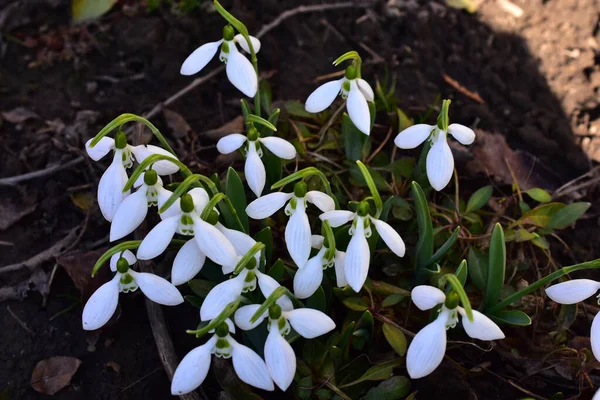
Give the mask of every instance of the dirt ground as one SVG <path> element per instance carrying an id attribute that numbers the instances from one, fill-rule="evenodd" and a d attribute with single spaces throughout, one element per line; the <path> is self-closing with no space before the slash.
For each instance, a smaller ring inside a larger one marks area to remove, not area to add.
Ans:
<path id="1" fill-rule="evenodd" d="M 22 267 L 15 273 L 0 273 L 0 360 L 0 399 L 45 399 L 29 385 L 36 362 L 58 355 L 76 357 L 83 362 L 71 384 L 51 398 L 62 399 L 169 399 L 169 382 L 158 357 L 141 294 L 134 295 L 121 302 L 121 319 L 97 335 L 81 330 L 81 287 L 86 295 L 98 281 L 73 283 L 67 272 L 90 267 L 104 248 L 109 227 L 92 201 L 103 168 L 85 158 L 82 144 L 113 118 L 124 112 L 143 114 L 190 83 L 193 78 L 178 75 L 180 64 L 191 51 L 204 42 L 220 39 L 222 24 L 216 13 L 204 11 L 181 17 L 162 9 L 149 14 L 134 1 L 123 2 L 99 21 L 85 26 L 69 27 L 69 5 L 61 0 L 0 0 L 0 149 L 0 178 L 12 177 L 66 163 L 83 156 L 82 160 L 49 176 L 0 187 L 0 266 L 20 263 L 43 252 L 81 226 L 65 246 L 70 249 L 57 260 L 52 256 L 28 269 Z M 600 0 L 512 0 L 518 9 L 508 7 L 503 0 L 486 0 L 475 15 L 448 8 L 440 2 L 408 0 L 355 1 L 360 7 L 293 16 L 263 37 L 259 65 L 272 87 L 274 100 L 304 100 L 318 84 L 314 78 L 336 71 L 330 63 L 345 50 L 356 49 L 364 55 L 364 77 L 395 75 L 400 108 L 410 115 L 421 115 L 439 95 L 453 100 L 450 119 L 505 138 L 508 144 L 533 163 L 531 179 L 551 190 L 591 170 L 600 156 Z M 566 398 L 578 396 L 582 377 L 541 372 L 535 347 L 521 349 L 520 362 L 506 345 L 488 355 L 466 346 L 449 350 L 449 356 L 467 359 L 472 366 L 488 360 L 495 367 L 465 376 L 448 362 L 433 375 L 414 384 L 420 398 L 507 399 L 527 397 L 526 390 L 544 398 L 563 390 Z M 219 127 L 239 114 L 239 95 L 226 80 L 215 77 L 168 106 L 190 125 L 175 131 L 162 112 L 152 118 L 187 162 L 203 173 L 224 172 L 226 166 L 217 163 L 213 140 L 202 133 Z M 222 2 L 254 32 L 289 8 L 322 1 L 274 0 Z M 592 185 L 580 196 L 593 203 L 589 216 L 576 233 L 563 234 L 578 262 L 599 257 L 596 186 Z M 189 306 L 164 311 L 180 356 L 197 342 L 183 332 L 197 321 L 196 310 Z M 510 334 L 531 344 L 541 325 L 515 331 Z M 207 398 L 218 398 L 217 383 L 205 385 Z M 585 337 L 590 325 L 585 321 L 572 327 Z M 464 149 L 456 158 L 463 166 L 471 157 Z M 472 172 L 472 179 L 485 180 L 485 171 Z M 206 71 L 220 65 L 215 60 Z M 599 386 L 600 377 L 590 377 Z M 589 391 L 580 398 L 592 398 Z"/>

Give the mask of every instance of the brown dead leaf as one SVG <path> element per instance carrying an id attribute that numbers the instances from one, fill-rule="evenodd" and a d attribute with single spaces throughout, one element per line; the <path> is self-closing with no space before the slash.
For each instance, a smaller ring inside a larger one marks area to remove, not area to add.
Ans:
<path id="1" fill-rule="evenodd" d="M 213 140 L 217 140 L 229 134 L 234 133 L 244 133 L 244 120 L 242 114 L 233 119 L 229 121 L 219 128 L 203 132 L 200 134 L 203 136 Z"/>
<path id="2" fill-rule="evenodd" d="M 173 133 L 174 136 L 178 138 L 183 138 L 187 136 L 192 130 L 186 120 L 178 113 L 174 111 L 168 109 L 164 109 L 163 114 L 165 118 L 167 124 Z"/>
<path id="3" fill-rule="evenodd" d="M 19 221 L 24 217 L 34 212 L 38 204 L 25 205 L 27 204 L 17 204 L 11 201 L 6 197 L 2 197 L 0 200 L 0 231 L 6 230 Z"/>
<path id="4" fill-rule="evenodd" d="M 77 371 L 82 362 L 78 359 L 73 357 L 58 356 L 38 362 L 32 374 L 31 381 L 31 386 L 38 392 L 47 395 L 53 395 L 70 384 L 72 377 Z"/>
<path id="5" fill-rule="evenodd" d="M 2 112 L 2 117 L 10 123 L 15 124 L 19 124 L 24 122 L 30 119 L 39 119 L 40 117 L 34 112 L 30 110 L 23 107 L 18 107 L 14 109 L 6 112 Z"/>
<path id="6" fill-rule="evenodd" d="M 108 268 L 102 268 L 94 278 L 91 277 L 92 269 L 95 263 L 104 251 L 89 251 L 87 252 L 75 251 L 59 257 L 56 262 L 63 267 L 81 293 L 83 298 L 87 299 L 97 288 L 108 280 Z"/>
<path id="7" fill-rule="evenodd" d="M 48 286 L 48 274 L 40 268 L 36 268 L 31 275 L 22 280 L 7 286 L 0 287 L 0 302 L 8 300 L 22 300 L 27 297 L 29 291 L 36 290 L 43 296 L 47 295 L 49 291 Z"/>
<path id="8" fill-rule="evenodd" d="M 113 361 L 109 361 L 111 362 L 105 363 L 105 367 L 112 369 L 112 370 L 118 374 L 119 372 L 120 374 L 121 367 L 119 364 Z"/>
<path id="9" fill-rule="evenodd" d="M 81 210 L 86 211 L 93 207 L 95 204 L 96 199 L 93 193 L 89 191 L 82 192 L 76 192 L 71 194 L 71 199 L 74 204 Z"/>

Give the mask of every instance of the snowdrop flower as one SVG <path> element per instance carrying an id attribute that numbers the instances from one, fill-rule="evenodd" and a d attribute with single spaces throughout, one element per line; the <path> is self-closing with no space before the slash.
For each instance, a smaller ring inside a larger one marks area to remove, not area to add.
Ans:
<path id="1" fill-rule="evenodd" d="M 348 284 L 345 277 L 344 270 L 344 264 L 346 253 L 337 250 L 327 258 L 329 248 L 324 242 L 324 237 L 320 235 L 313 235 L 311 238 L 311 244 L 313 248 L 319 249 L 319 252 L 307 262 L 305 266 L 299 268 L 294 277 L 293 285 L 294 289 L 294 294 L 300 299 L 305 299 L 314 294 L 322 282 L 323 276 L 323 270 L 335 265 L 336 283 L 338 287 L 343 287 Z"/>
<path id="2" fill-rule="evenodd" d="M 275 279 L 270 276 L 258 271 L 256 259 L 254 257 L 238 275 L 217 285 L 208 293 L 201 306 L 200 313 L 200 317 L 202 321 L 212 320 L 221 313 L 224 308 L 230 303 L 237 300 L 241 294 L 254 290 L 258 280 L 258 285 L 264 297 L 268 298 L 274 290 L 280 286 Z M 277 304 L 286 310 L 293 309 L 292 304 L 290 299 L 286 296 L 282 296 L 277 300 Z"/>
<path id="3" fill-rule="evenodd" d="M 203 188 L 195 188 L 183 196 L 163 213 L 163 220 L 148 233 L 140 245 L 137 252 L 138 258 L 146 260 L 154 258 L 161 254 L 167 248 L 175 233 L 194 237 L 197 247 L 187 243 L 179 250 L 185 253 L 180 261 L 191 260 L 196 253 L 200 252 L 217 264 L 225 266 L 231 266 L 236 264 L 238 259 L 235 249 L 229 241 L 215 226 L 218 221 L 218 215 L 213 209 L 207 222 L 201 219 L 200 215 L 209 201 L 208 195 Z M 180 278 L 176 277 L 174 282 L 181 283 Z"/>
<path id="4" fill-rule="evenodd" d="M 172 379 L 171 390 L 172 395 L 182 395 L 193 391 L 203 383 L 210 367 L 212 355 L 226 359 L 231 358 L 235 372 L 242 381 L 250 385 L 261 389 L 270 391 L 274 390 L 274 386 L 264 361 L 251 349 L 239 343 L 231 337 L 229 333 L 235 333 L 235 328 L 229 319 L 216 328 L 212 337 L 204 344 L 190 351 L 179 364 Z"/>
<path id="5" fill-rule="evenodd" d="M 220 46 L 221 51 L 219 57 L 220 61 L 226 63 L 226 71 L 229 81 L 239 90 L 245 95 L 252 98 L 256 95 L 258 84 L 257 74 L 253 66 L 249 60 L 238 51 L 236 43 L 240 45 L 247 53 L 251 53 L 247 42 L 244 37 L 240 34 L 235 35 L 234 29 L 229 25 L 223 28 L 223 39 L 215 42 L 210 42 L 203 45 L 198 48 L 191 54 L 187 58 L 182 65 L 180 72 L 183 75 L 192 75 L 202 70 L 215 55 Z M 253 48 L 256 54 L 260 49 L 260 42 L 257 38 L 250 36 Z"/>
<path id="6" fill-rule="evenodd" d="M 350 211 L 340 210 L 336 210 L 324 213 L 320 215 L 320 219 L 329 221 L 331 227 L 338 227 L 352 220 L 353 222 L 349 232 L 352 237 L 346 250 L 346 255 L 344 263 L 344 277 L 355 292 L 359 292 L 366 280 L 370 263 L 370 250 L 367 238 L 371 236 L 371 225 L 372 223 L 382 239 L 392 252 L 398 256 L 403 257 L 405 253 L 405 245 L 399 234 L 388 224 L 369 215 L 370 207 L 367 201 L 362 201 L 358 207 L 356 213 Z"/>
<path id="7" fill-rule="evenodd" d="M 164 279 L 153 274 L 136 272 L 130 268 L 137 260 L 132 251 L 127 250 L 122 253 L 117 253 L 110 258 L 110 269 L 116 273 L 114 277 L 95 291 L 85 305 L 82 316 L 83 329 L 88 330 L 94 330 L 98 329 L 107 323 L 114 313 L 117 307 L 120 291 L 125 293 L 136 291 L 139 287 L 146 297 L 159 304 L 173 306 L 183 303 L 183 298 L 175 286 Z"/>
<path id="8" fill-rule="evenodd" d="M 114 151 L 113 161 L 101 177 L 98 187 L 98 203 L 101 211 L 105 219 L 110 222 L 113 218 L 121 202 L 129 195 L 129 191 L 123 193 L 123 189 L 128 179 L 126 168 L 130 168 L 133 164 L 134 160 L 140 163 L 149 156 L 153 154 L 158 154 L 170 156 L 175 158 L 175 156 L 167 151 L 157 146 L 149 145 L 144 145 L 132 146 L 128 144 L 124 132 L 118 132 L 114 139 L 107 137 L 103 137 L 95 146 L 90 147 L 92 139 L 88 140 L 85 146 L 89 157 L 96 161 L 100 160 L 112 150 Z M 162 160 L 152 165 L 158 175 L 167 175 L 172 174 L 178 171 L 179 167 L 168 161 Z"/>
<path id="9" fill-rule="evenodd" d="M 311 230 L 309 220 L 306 213 L 307 201 L 318 207 L 321 211 L 326 212 L 334 210 L 335 206 L 334 200 L 328 195 L 319 191 L 307 191 L 307 185 L 302 181 L 295 184 L 293 193 L 276 192 L 260 197 L 249 204 L 246 209 L 247 215 L 254 219 L 263 219 L 268 217 L 275 213 L 287 203 L 285 210 L 286 215 L 290 216 L 285 231 L 285 240 L 288 251 L 295 264 L 300 268 L 304 267 L 310 255 L 311 243 Z"/>
<path id="10" fill-rule="evenodd" d="M 452 291 L 447 297 L 441 290 L 431 286 L 421 285 L 412 289 L 411 296 L 413 303 L 421 310 L 428 310 L 442 304 L 439 314 L 435 320 L 426 326 L 416 334 L 408 349 L 406 363 L 408 372 L 411 378 L 415 379 L 427 376 L 437 368 L 442 361 L 446 350 L 446 329 L 455 327 L 458 321 L 458 313 L 462 318 L 463 328 L 470 337 L 481 340 L 489 341 L 503 339 L 505 336 L 498 326 L 490 319 L 480 312 L 473 310 L 473 321 L 469 320 L 464 309 L 458 305 L 458 295 Z"/>
<path id="11" fill-rule="evenodd" d="M 345 77 L 339 80 L 327 82 L 319 87 L 310 95 L 306 101 L 305 106 L 306 111 L 313 113 L 318 113 L 329 107 L 340 93 L 346 101 L 346 107 L 350 118 L 356 127 L 366 135 L 370 135 L 371 119 L 368 102 L 374 102 L 374 92 L 368 83 L 363 79 L 357 77 L 356 67 L 350 66 L 346 69 Z"/>
<path id="12" fill-rule="evenodd" d="M 427 140 L 431 142 L 431 147 L 427 155 L 426 162 L 426 170 L 429 182 L 435 190 L 440 191 L 444 189 L 450 181 L 454 170 L 454 161 L 452 153 L 447 141 L 447 133 L 451 135 L 463 145 L 469 145 L 473 143 L 475 138 L 475 134 L 473 130 L 465 126 L 458 124 L 449 124 L 447 132 L 441 129 L 436 125 L 418 124 L 410 127 L 404 130 L 398 134 L 394 141 L 395 145 L 402 149 L 412 149 L 418 146 Z"/>
<path id="13" fill-rule="evenodd" d="M 248 137 L 238 133 L 228 135 L 220 139 L 217 144 L 218 151 L 222 154 L 228 154 L 240 149 L 247 141 L 247 149 L 244 173 L 249 187 L 257 197 L 260 197 L 264 188 L 266 180 L 266 171 L 261 159 L 263 152 L 261 144 L 278 157 L 282 159 L 290 160 L 296 158 L 296 150 L 292 144 L 284 139 L 272 136 L 262 138 L 256 129 L 251 127 L 248 132 Z"/>
<path id="14" fill-rule="evenodd" d="M 306 308 L 298 309 L 285 309 L 277 304 L 273 306 L 253 323 L 249 322 L 258 309 L 260 304 L 254 304 L 239 308 L 234 315 L 235 324 L 243 330 L 252 330 L 268 317 L 268 325 L 269 333 L 265 343 L 264 352 L 266 365 L 272 379 L 279 388 L 284 391 L 288 388 L 294 377 L 296 369 L 296 357 L 294 351 L 284 336 L 288 335 L 291 331 L 290 324 L 301 337 L 311 339 L 332 331 L 336 326 L 333 320 L 321 311 Z"/>
<path id="15" fill-rule="evenodd" d="M 600 282 L 588 279 L 575 279 L 553 285 L 546 289 L 546 294 L 554 301 L 560 304 L 575 304 L 581 302 L 597 293 L 600 289 Z M 590 337 L 592 351 L 596 359 L 600 360 L 600 312 L 594 318 L 592 323 Z M 600 305 L 600 294 L 598 296 Z"/>

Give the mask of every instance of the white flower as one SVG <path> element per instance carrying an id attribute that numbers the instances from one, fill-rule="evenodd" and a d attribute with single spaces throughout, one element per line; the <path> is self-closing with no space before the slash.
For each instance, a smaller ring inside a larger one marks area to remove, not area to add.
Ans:
<path id="1" fill-rule="evenodd" d="M 106 324 L 115 312 L 118 302 L 119 292 L 132 292 L 140 288 L 144 295 L 154 302 L 165 305 L 173 306 L 183 303 L 183 298 L 177 289 L 166 280 L 153 274 L 137 272 L 129 268 L 138 260 L 131 251 L 127 250 L 122 253 L 114 254 L 110 260 L 110 269 L 116 273 L 113 279 L 103 285 L 94 292 L 85 305 L 82 316 L 83 329 L 88 330 L 96 330 Z"/>
<path id="2" fill-rule="evenodd" d="M 146 145 L 132 146 L 127 143 L 125 135 L 122 132 L 117 135 L 117 141 L 108 137 L 103 137 L 94 147 L 90 147 L 91 139 L 87 141 L 85 146 L 88 154 L 94 161 L 98 161 L 112 150 L 114 150 L 113 161 L 101 177 L 98 187 L 98 203 L 101 211 L 105 219 L 110 222 L 113 218 L 121 202 L 129 195 L 129 191 L 123 193 L 123 189 L 128 179 L 126 168 L 130 168 L 133 164 L 134 160 L 140 163 L 149 156 L 153 154 L 157 154 L 166 155 L 170 157 L 176 158 L 174 155 L 159 147 L 151 145 Z M 168 161 L 162 160 L 154 163 L 153 168 L 158 175 L 167 175 L 172 174 L 178 171 L 179 167 Z"/>
<path id="3" fill-rule="evenodd" d="M 290 216 L 285 231 L 285 240 L 288 251 L 295 264 L 300 268 L 304 267 L 310 255 L 311 243 L 311 230 L 309 221 L 306 211 L 307 201 L 318 207 L 321 211 L 326 212 L 334 210 L 335 206 L 334 200 L 328 195 L 322 192 L 316 191 L 308 191 L 305 182 L 298 182 L 294 188 L 294 193 L 287 193 L 279 192 L 273 193 L 260 197 L 249 204 L 246 209 L 247 215 L 254 219 L 263 219 L 268 217 L 275 213 L 287 203 L 285 210 L 286 215 Z"/>
<path id="4" fill-rule="evenodd" d="M 257 280 L 258 280 L 258 285 L 264 297 L 268 298 L 274 290 L 280 286 L 275 279 L 270 276 L 259 271 L 255 263 L 251 269 L 245 268 L 236 276 L 217 285 L 208 293 L 201 306 L 200 313 L 200 317 L 202 321 L 212 320 L 221 313 L 224 308 L 230 303 L 237 300 L 241 294 L 255 289 Z M 277 304 L 284 310 L 293 309 L 292 304 L 290 299 L 286 296 L 282 296 L 277 300 Z"/>
<path id="5" fill-rule="evenodd" d="M 426 169 L 428 178 L 431 185 L 435 190 L 440 191 L 446 187 L 452 176 L 454 169 L 454 161 L 452 153 L 447 141 L 447 133 L 451 135 L 463 145 L 469 145 L 473 143 L 475 138 L 475 134 L 473 130 L 465 126 L 458 124 L 450 124 L 448 127 L 448 132 L 442 130 L 436 125 L 419 124 L 409 127 L 398 134 L 394 141 L 395 145 L 402 149 L 413 149 L 427 140 L 431 141 L 431 147 L 427 155 L 426 162 Z"/>
<path id="6" fill-rule="evenodd" d="M 480 312 L 473 310 L 473 321 L 469 321 L 464 309 L 457 305 L 449 309 L 444 303 L 447 296 L 440 290 L 431 286 L 422 285 L 412 289 L 411 296 L 413 303 L 421 310 L 429 310 L 441 303 L 442 306 L 436 319 L 416 334 L 408 349 L 406 361 L 407 369 L 410 377 L 414 379 L 421 378 L 428 375 L 436 369 L 442 361 L 446 350 L 446 329 L 455 327 L 458 321 L 458 314 L 461 314 L 463 327 L 468 335 L 473 338 L 487 341 L 503 339 L 505 336 L 498 326 L 490 319 Z"/>
<path id="7" fill-rule="evenodd" d="M 374 102 L 374 93 L 371 87 L 364 79 L 356 78 L 356 72 L 353 67 L 349 67 L 344 78 L 326 83 L 317 88 L 307 99 L 305 105 L 306 112 L 315 113 L 320 112 L 329 107 L 340 93 L 346 101 L 346 105 L 349 117 L 357 128 L 366 135 L 370 135 L 371 119 L 369 108 L 367 101 Z"/>
<path id="8" fill-rule="evenodd" d="M 137 252 L 138 258 L 146 260 L 154 258 L 161 254 L 167 248 L 175 233 L 194 237 L 197 247 L 185 244 L 179 252 L 191 252 L 181 256 L 183 260 L 190 260 L 190 254 L 200 252 L 217 264 L 224 266 L 234 266 L 237 262 L 238 258 L 234 247 L 218 229 L 215 225 L 201 219 L 200 215 L 209 201 L 208 195 L 204 189 L 196 188 L 181 197 L 163 213 L 163 220 L 148 233 L 140 245 Z M 174 282 L 181 283 L 182 278 L 176 277 Z M 218 223 L 218 214 L 215 213 L 214 223 Z M 162 201 L 159 195 L 159 203 Z"/>
<path id="9" fill-rule="evenodd" d="M 237 326 L 244 330 L 252 330 L 268 317 L 268 325 L 269 333 L 265 343 L 264 352 L 266 364 L 271 377 L 280 389 L 284 391 L 288 388 L 294 377 L 296 369 L 296 357 L 294 351 L 284 336 L 290 333 L 290 324 L 301 337 L 310 339 L 320 336 L 334 329 L 336 325 L 332 319 L 320 311 L 306 308 L 298 309 L 287 309 L 277 306 L 273 307 L 258 318 L 254 323 L 250 322 L 251 317 L 257 312 L 260 305 L 256 304 L 239 308 L 234 315 L 234 319 Z"/>
<path id="10" fill-rule="evenodd" d="M 210 42 L 203 45 L 198 48 L 191 54 L 187 58 L 182 65 L 180 72 L 183 75 L 192 75 L 202 70 L 215 55 L 220 47 L 221 51 L 219 57 L 220 61 L 226 63 L 226 71 L 228 78 L 233 85 L 244 94 L 249 97 L 255 97 L 258 86 L 258 81 L 256 72 L 253 66 L 247 58 L 240 53 L 236 46 L 237 42 L 246 52 L 250 53 L 250 50 L 244 37 L 240 34 L 233 36 L 233 30 L 226 32 L 227 26 L 224 30 L 224 39 L 214 42 Z M 260 42 L 257 38 L 250 36 L 253 48 L 256 54 L 260 49 Z"/>
<path id="11" fill-rule="evenodd" d="M 324 213 L 320 215 L 320 219 L 329 221 L 331 227 L 338 227 L 350 221 L 354 221 L 349 232 L 352 237 L 348 245 L 344 262 L 344 274 L 345 278 L 354 291 L 359 292 L 365 281 L 368 273 L 370 261 L 370 249 L 367 240 L 371 235 L 371 224 L 374 225 L 381 238 L 394 254 L 402 258 L 405 253 L 405 245 L 399 234 L 388 224 L 369 215 L 368 208 L 363 208 L 361 203 L 357 213 L 343 210 L 336 210 Z"/>
<path id="12" fill-rule="evenodd" d="M 235 333 L 235 326 L 228 320 L 218 327 L 212 337 L 204 344 L 190 351 L 179 364 L 172 379 L 171 390 L 172 395 L 182 395 L 193 391 L 203 383 L 210 367 L 212 355 L 226 359 L 231 357 L 235 372 L 242 381 L 250 385 L 261 389 L 270 391 L 274 390 L 274 385 L 264 361 L 251 349 L 239 343 L 231 337 L 229 333 Z"/>
<path id="13" fill-rule="evenodd" d="M 248 137 L 238 133 L 228 135 L 220 139 L 217 144 L 218 151 L 222 154 L 228 154 L 240 149 L 247 141 L 247 149 L 245 167 L 244 172 L 248 185 L 257 197 L 260 197 L 264 188 L 266 180 L 266 173 L 264 165 L 260 159 L 263 155 L 263 151 L 260 144 L 264 145 L 267 149 L 280 158 L 290 160 L 296 158 L 296 150 L 293 145 L 284 139 L 272 136 L 261 138 L 255 128 L 251 128 Z"/>
<path id="14" fill-rule="evenodd" d="M 588 279 L 574 279 L 551 286 L 546 289 L 546 294 L 554 301 L 561 304 L 575 304 L 581 302 L 597 293 L 600 288 L 600 282 Z M 593 320 L 590 336 L 592 351 L 596 359 L 600 361 L 600 313 L 597 313 Z M 598 295 L 599 301 L 600 305 L 600 295 Z"/>
<path id="15" fill-rule="evenodd" d="M 295 274 L 293 283 L 294 293 L 299 299 L 304 299 L 310 297 L 318 288 L 321 285 L 323 277 L 323 270 L 335 265 L 336 281 L 338 287 L 345 287 L 347 283 L 344 272 L 344 264 L 346 253 L 336 250 L 330 259 L 325 258 L 329 247 L 324 246 L 324 240 L 323 236 L 317 235 L 312 235 L 311 240 L 312 247 L 319 249 L 319 252 L 307 262 L 305 266 L 299 268 Z"/>

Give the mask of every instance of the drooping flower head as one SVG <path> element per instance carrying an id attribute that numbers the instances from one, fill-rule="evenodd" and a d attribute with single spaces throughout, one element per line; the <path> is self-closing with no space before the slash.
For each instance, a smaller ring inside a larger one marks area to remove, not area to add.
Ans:
<path id="1" fill-rule="evenodd" d="M 249 217 L 255 219 L 263 219 L 269 217 L 285 205 L 285 213 L 290 217 L 285 230 L 285 243 L 292 259 L 296 265 L 300 268 L 304 267 L 310 255 L 311 243 L 311 230 L 309 220 L 306 212 L 307 202 L 312 203 L 323 212 L 331 211 L 335 209 L 335 201 L 328 195 L 319 191 L 307 191 L 307 184 L 301 181 L 295 184 L 293 193 L 276 192 L 260 197 L 249 204 L 246 209 L 246 212 Z"/>
<path id="2" fill-rule="evenodd" d="M 113 161 L 101 177 L 98 187 L 98 203 L 101 211 L 105 219 L 110 222 L 113 218 L 121 202 L 129 195 L 129 191 L 122 192 L 128 179 L 126 168 L 130 168 L 135 160 L 140 163 L 152 154 L 157 154 L 164 155 L 175 158 L 175 156 L 162 148 L 152 145 L 144 145 L 132 146 L 128 144 L 124 132 L 118 132 L 114 139 L 107 137 L 102 137 L 98 143 L 91 147 L 91 143 L 93 139 L 88 140 L 85 145 L 87 153 L 94 161 L 98 161 L 106 155 L 112 150 L 114 151 Z M 153 168 L 158 175 L 167 175 L 172 174 L 178 171 L 180 167 L 166 160 L 162 160 L 155 163 Z"/>
<path id="3" fill-rule="evenodd" d="M 82 317 L 83 329 L 88 330 L 98 329 L 107 323 L 114 313 L 118 304 L 119 292 L 127 293 L 135 291 L 139 288 L 149 299 L 159 304 L 173 306 L 183 303 L 183 298 L 176 287 L 163 278 L 150 273 L 143 273 L 137 272 L 130 268 L 138 261 L 132 251 L 127 250 L 113 255 L 110 260 L 110 268 L 116 274 L 110 281 L 104 284 L 94 292 L 84 307 Z"/>
<path id="4" fill-rule="evenodd" d="M 409 374 L 414 380 L 428 375 L 436 369 L 442 361 L 446 350 L 447 337 L 446 336 L 446 329 L 456 327 L 459 313 L 462 318 L 461 322 L 466 333 L 473 338 L 487 341 L 503 339 L 505 336 L 498 326 L 490 319 L 480 312 L 473 310 L 473 321 L 468 320 L 465 309 L 458 305 L 459 301 L 457 293 L 452 292 L 447 296 L 441 290 L 431 286 L 422 285 L 414 287 L 411 293 L 411 298 L 414 304 L 421 310 L 429 310 L 441 304 L 437 318 L 418 332 L 408 348 L 406 363 Z"/>
<path id="5" fill-rule="evenodd" d="M 356 212 L 341 210 L 336 210 L 324 213 L 320 215 L 320 219 L 324 221 L 328 221 L 333 228 L 338 227 L 348 222 L 352 221 L 352 225 L 349 232 L 352 237 L 346 250 L 346 255 L 344 263 L 344 274 L 347 281 L 354 291 L 359 292 L 367 278 L 370 262 L 370 249 L 367 239 L 372 235 L 371 225 L 373 225 L 386 245 L 399 257 L 403 257 L 405 253 L 405 244 L 400 236 L 389 224 L 370 215 L 370 205 L 366 200 L 359 204 Z"/>
<path id="6" fill-rule="evenodd" d="M 250 330 L 255 328 L 267 318 L 269 332 L 264 348 L 265 362 L 271 377 L 280 389 L 286 391 L 294 377 L 296 369 L 296 357 L 293 349 L 285 338 L 291 331 L 290 325 L 302 337 L 310 339 L 320 336 L 334 329 L 336 323 L 328 316 L 320 311 L 307 308 L 295 309 L 290 305 L 286 309 L 276 304 L 271 307 L 255 321 L 251 323 L 251 319 L 260 307 L 259 303 L 242 307 L 237 310 L 234 317 L 236 325 L 243 330 Z"/>
<path id="7" fill-rule="evenodd" d="M 251 98 L 255 96 L 258 88 L 258 80 L 256 72 L 250 61 L 240 53 L 235 44 L 237 44 L 248 53 L 251 52 L 246 39 L 240 34 L 235 35 L 235 32 L 232 26 L 228 25 L 223 28 L 223 39 L 215 42 L 210 42 L 201 46 L 188 56 L 181 67 L 180 73 L 183 75 L 192 75 L 202 70 L 216 54 L 220 47 L 221 50 L 219 56 L 220 61 L 226 63 L 226 71 L 229 81 L 239 90 L 245 95 Z M 260 41 L 253 36 L 249 36 L 254 52 L 258 53 L 260 49 Z"/>
<path id="8" fill-rule="evenodd" d="M 435 190 L 440 191 L 444 189 L 450 181 L 454 170 L 454 160 L 452 152 L 447 142 L 447 135 L 450 134 L 463 145 L 469 145 L 473 143 L 475 139 L 475 134 L 473 130 L 463 125 L 457 124 L 452 124 L 448 125 L 448 112 L 449 100 L 444 100 L 442 110 L 437 125 L 417 124 L 407 128 L 398 134 L 394 141 L 395 145 L 402 149 L 411 149 L 415 148 L 427 140 L 429 140 L 431 146 L 427 155 L 426 162 L 426 170 L 429 182 Z"/>
<path id="9" fill-rule="evenodd" d="M 264 361 L 252 350 L 236 341 L 230 334 L 235 332 L 235 326 L 228 320 L 219 325 L 214 331 L 213 336 L 204 344 L 190 351 L 179 364 L 174 374 L 171 386 L 171 394 L 176 395 L 181 395 L 191 392 L 201 385 L 207 376 L 211 363 L 212 355 L 226 359 L 231 358 L 235 372 L 242 381 L 257 388 L 270 391 L 274 390 L 274 386 Z"/>
<path id="10" fill-rule="evenodd" d="M 349 66 L 346 70 L 344 77 L 338 80 L 328 82 L 320 86 L 310 95 L 306 101 L 305 106 L 306 111 L 313 113 L 321 112 L 330 106 L 339 94 L 346 100 L 346 107 L 350 118 L 356 127 L 364 134 L 369 135 L 371 127 L 371 119 L 368 102 L 374 102 L 374 93 L 368 82 L 357 76 L 357 68 L 354 66 Z"/>
<path id="11" fill-rule="evenodd" d="M 256 196 L 260 198 L 266 182 L 266 171 L 263 163 L 261 159 L 263 155 L 261 144 L 278 157 L 282 159 L 290 160 L 296 158 L 296 150 L 294 146 L 286 140 L 275 136 L 265 137 L 261 137 L 257 129 L 252 126 L 248 129 L 248 133 L 247 137 L 238 133 L 228 135 L 220 139 L 217 144 L 218 151 L 222 154 L 229 154 L 241 148 L 246 143 L 246 159 L 244 173 L 249 187 Z"/>

